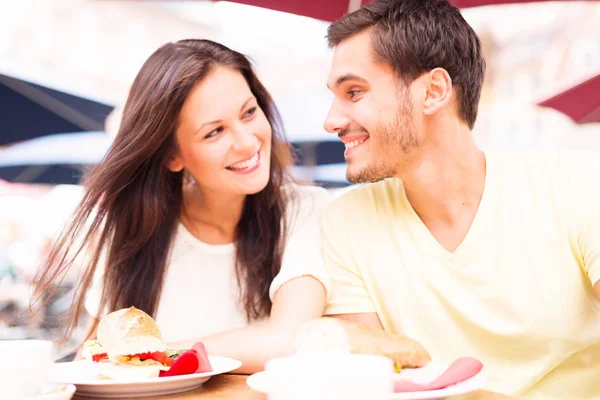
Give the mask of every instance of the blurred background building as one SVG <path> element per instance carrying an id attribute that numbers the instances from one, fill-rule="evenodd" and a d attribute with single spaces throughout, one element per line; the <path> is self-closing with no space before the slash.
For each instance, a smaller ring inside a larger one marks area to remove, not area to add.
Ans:
<path id="1" fill-rule="evenodd" d="M 130 84 L 146 58 L 163 43 L 186 38 L 206 38 L 220 42 L 250 56 L 281 111 L 288 136 L 298 151 L 297 176 L 346 191 L 343 145 L 325 133 L 322 125 L 332 99 L 325 85 L 332 54 L 324 39 L 329 22 L 240 4 L 204 0 L 190 1 L 21 0 L 0 3 L 0 180 L 0 259 L 0 338 L 55 337 L 59 322 L 26 319 L 31 279 L 42 262 L 45 249 L 71 213 L 83 189 L 76 184 L 83 173 L 101 158 L 118 128 L 120 115 Z M 561 1 L 468 8 L 462 12 L 481 37 L 488 67 L 474 137 L 483 149 L 529 148 L 538 149 L 600 149 L 600 123 L 578 124 L 556 110 L 537 106 L 539 102 L 600 73 L 600 1 Z M 63 316 L 69 305 L 69 295 L 74 279 L 68 279 L 40 316 Z M 94 132 L 83 135 L 26 141 L 34 137 L 83 131 Z M 21 141 L 29 146 L 21 150 L 13 143 Z"/>

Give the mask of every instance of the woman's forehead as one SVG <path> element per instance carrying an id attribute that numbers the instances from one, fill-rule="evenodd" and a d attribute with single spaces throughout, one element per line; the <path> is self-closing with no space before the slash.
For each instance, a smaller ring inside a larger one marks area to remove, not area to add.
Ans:
<path id="1" fill-rule="evenodd" d="M 240 109 L 252 94 L 252 93 L 245 79 L 241 73 L 234 69 L 223 67 L 218 67 L 209 73 L 206 78 L 197 84 L 192 90 L 185 101 L 181 111 L 181 115 L 182 119 L 191 116 L 195 119 L 200 118 L 216 119 L 225 118 L 233 114 L 239 113 Z"/>

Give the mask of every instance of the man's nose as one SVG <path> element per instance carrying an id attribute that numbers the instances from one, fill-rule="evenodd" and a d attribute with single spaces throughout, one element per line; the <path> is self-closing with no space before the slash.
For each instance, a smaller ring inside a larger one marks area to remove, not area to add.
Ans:
<path id="1" fill-rule="evenodd" d="M 324 128 L 327 132 L 332 133 L 337 133 L 347 128 L 350 122 L 350 119 L 346 117 L 335 100 L 334 101 L 330 108 L 325 120 L 324 124 Z"/>

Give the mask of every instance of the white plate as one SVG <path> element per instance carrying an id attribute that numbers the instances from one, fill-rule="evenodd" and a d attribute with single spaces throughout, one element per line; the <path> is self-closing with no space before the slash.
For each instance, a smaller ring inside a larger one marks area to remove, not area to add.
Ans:
<path id="1" fill-rule="evenodd" d="M 485 376 L 481 372 L 469 379 L 454 385 L 438 390 L 433 391 L 411 392 L 399 393 L 393 394 L 390 400 L 425 400 L 442 399 L 449 396 L 454 396 L 469 393 L 481 389 L 485 383 Z M 398 376 L 405 379 L 420 383 L 431 382 L 445 370 L 448 366 L 443 364 L 432 363 L 422 368 L 414 369 L 404 369 Z M 247 378 L 247 384 L 253 389 L 263 393 L 268 393 L 271 386 L 271 382 L 268 372 L 263 371 L 252 375 Z"/>
<path id="2" fill-rule="evenodd" d="M 22 400 L 70 400 L 77 389 L 74 385 L 70 384 L 47 384 L 43 389 L 40 394 L 33 396 L 28 397 Z"/>
<path id="3" fill-rule="evenodd" d="M 198 388 L 212 376 L 230 372 L 240 367 L 242 363 L 237 360 L 225 357 L 209 356 L 213 371 L 211 372 L 177 376 L 151 378 L 138 381 L 122 381 L 101 379 L 97 371 L 97 365 L 88 360 L 54 364 L 50 374 L 50 381 L 54 382 L 75 384 L 77 391 L 77 395 L 110 398 L 154 396 L 177 393 L 192 390 Z"/>

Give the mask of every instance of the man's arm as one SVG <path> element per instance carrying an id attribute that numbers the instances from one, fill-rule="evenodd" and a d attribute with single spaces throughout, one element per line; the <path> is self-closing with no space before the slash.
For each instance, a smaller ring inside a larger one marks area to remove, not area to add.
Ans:
<path id="1" fill-rule="evenodd" d="M 323 260 L 331 281 L 331 294 L 324 313 L 327 316 L 338 318 L 350 322 L 367 325 L 383 330 L 383 326 L 377 314 L 360 269 L 357 264 L 362 260 L 352 259 L 351 252 L 346 250 L 352 247 L 351 231 L 338 224 L 346 219 L 339 215 L 340 210 L 336 209 L 324 214 L 322 222 L 322 246 Z"/>
<path id="2" fill-rule="evenodd" d="M 586 272 L 593 286 L 596 296 L 600 301 L 600 218 L 595 211 L 590 211 L 588 214 L 587 220 L 581 224 L 581 228 L 578 237 L 578 243 L 580 247 L 582 260 L 581 260 L 584 271 Z"/>
<path id="3" fill-rule="evenodd" d="M 384 328 L 377 314 L 373 312 L 374 313 L 365 313 L 347 314 L 343 314 L 333 315 L 331 316 L 348 322 L 361 324 L 371 326 L 375 328 L 381 329 L 383 330 Z"/>
<path id="4" fill-rule="evenodd" d="M 597 152 L 578 151 L 562 153 L 562 160 L 561 171 L 565 174 L 563 179 L 566 184 L 564 190 L 565 208 L 571 227 L 571 245 L 579 250 L 577 257 L 578 262 L 588 276 L 597 298 L 600 300 L 600 187 L 597 183 L 597 178 L 600 174 L 600 158 Z"/>

